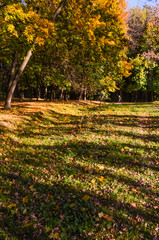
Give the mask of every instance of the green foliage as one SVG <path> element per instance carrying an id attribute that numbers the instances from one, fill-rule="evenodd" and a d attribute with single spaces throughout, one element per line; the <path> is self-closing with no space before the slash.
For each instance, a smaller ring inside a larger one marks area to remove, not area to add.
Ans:
<path id="1" fill-rule="evenodd" d="M 132 83 L 127 87 L 127 91 L 130 92 L 136 91 L 140 90 L 140 89 L 145 91 L 147 86 L 147 76 L 148 70 L 147 72 L 148 62 L 145 61 L 143 57 L 140 57 L 139 55 L 134 59 L 132 60 L 132 64 L 133 66 L 131 78 L 132 79 Z"/>

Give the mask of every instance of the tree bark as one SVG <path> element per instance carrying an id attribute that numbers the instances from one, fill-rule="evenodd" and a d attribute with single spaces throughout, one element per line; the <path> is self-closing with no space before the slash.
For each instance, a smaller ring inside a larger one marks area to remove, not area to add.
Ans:
<path id="1" fill-rule="evenodd" d="M 79 98 L 79 100 L 82 100 L 83 94 L 83 89 L 81 87 Z"/>
<path id="2" fill-rule="evenodd" d="M 21 75 L 23 72 L 32 54 L 32 52 L 30 49 L 27 53 L 27 54 L 20 67 L 18 72 L 15 76 L 9 83 L 8 91 L 7 93 L 4 109 L 10 109 L 11 107 L 11 102 L 13 95 L 14 91 L 19 80 Z"/>
<path id="3" fill-rule="evenodd" d="M 8 91 L 10 89 L 12 82 L 15 76 L 16 71 L 16 67 L 18 59 L 18 53 L 17 51 L 14 55 L 12 64 L 10 77 L 8 85 Z"/>
<path id="4" fill-rule="evenodd" d="M 19 101 L 22 102 L 24 98 L 24 94 L 22 89 L 21 88 L 20 83 L 18 83 L 18 89 Z"/>
<path id="5" fill-rule="evenodd" d="M 122 89 L 120 89 L 120 93 L 121 103 L 123 100 L 123 96 Z"/>
<path id="6" fill-rule="evenodd" d="M 87 89 L 84 89 L 84 101 L 88 100 L 87 99 Z"/>
<path id="7" fill-rule="evenodd" d="M 64 91 L 65 90 L 61 89 L 60 98 L 60 100 L 64 100 Z"/>
<path id="8" fill-rule="evenodd" d="M 40 93 L 40 87 L 38 81 L 38 77 L 37 80 L 37 102 L 41 96 L 40 97 L 41 93 L 40 95 L 41 91 Z"/>
<path id="9" fill-rule="evenodd" d="M 63 8 L 67 1 L 68 0 L 62 0 L 54 13 L 51 19 L 51 21 L 55 21 L 56 18 L 59 14 Z"/>
<path id="10" fill-rule="evenodd" d="M 44 101 L 47 101 L 47 93 L 48 89 L 46 84 L 45 86 L 44 93 Z"/>

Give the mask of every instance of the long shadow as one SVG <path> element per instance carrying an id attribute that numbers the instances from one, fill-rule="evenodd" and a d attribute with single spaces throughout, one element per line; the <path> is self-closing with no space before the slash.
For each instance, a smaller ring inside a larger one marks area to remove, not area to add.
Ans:
<path id="1" fill-rule="evenodd" d="M 58 130 L 60 123 L 62 126 L 61 134 L 70 133 L 80 134 L 87 129 L 87 123 L 89 118 L 85 117 L 82 123 L 84 127 L 78 128 L 82 117 L 68 115 L 72 122 L 70 123 L 61 118 L 67 115 L 58 114 L 51 112 L 51 116 L 56 120 L 47 119 L 42 113 L 35 113 L 34 117 L 31 114 L 31 120 L 25 123 L 25 128 L 23 132 L 21 127 L 15 131 L 14 135 L 20 137 L 24 136 L 29 137 L 31 133 L 35 136 L 39 134 L 33 132 L 37 120 L 45 123 L 43 125 L 57 124 L 56 121 L 60 120 L 57 126 L 48 128 L 49 132 L 42 134 L 40 131 L 39 136 L 49 136 L 53 134 L 57 137 L 57 141 L 51 145 L 37 144 L 32 143 L 28 144 L 21 143 L 10 137 L 6 142 L 12 151 L 5 152 L 5 154 L 2 158 L 1 163 L 4 168 L 0 179 L 3 179 L 0 195 L 2 200 L 0 206 L 0 236 L 25 240 L 36 239 L 49 239 L 50 232 L 55 239 L 113 239 L 127 239 L 136 234 L 136 239 L 140 239 L 140 234 L 143 234 L 144 239 L 152 239 L 156 238 L 149 228 L 145 226 L 144 221 L 148 222 L 150 226 L 158 223 L 159 219 L 156 208 L 151 208 L 157 206 L 157 190 L 154 191 L 149 185 L 122 174 L 115 175 L 109 168 L 122 168 L 132 170 L 137 174 L 143 173 L 143 171 L 148 169 L 153 170 L 156 177 L 159 169 L 155 162 L 152 164 L 153 157 L 149 158 L 150 164 L 145 163 L 146 157 L 141 162 L 134 162 L 134 157 L 140 160 L 141 156 L 136 152 L 121 152 L 121 147 L 116 143 L 110 142 L 100 143 L 83 141 L 76 139 L 76 142 L 58 143 Z M 102 175 L 112 181 L 125 185 L 127 190 L 135 188 L 143 195 L 147 205 L 146 207 L 142 207 L 138 204 L 134 205 L 130 204 L 115 193 L 115 189 L 111 188 L 107 185 L 107 188 L 102 187 L 97 190 L 93 189 L 87 179 L 99 179 Z M 121 116 L 115 121 L 113 115 L 110 117 L 104 115 L 100 117 L 96 116 L 91 118 L 92 123 L 105 124 L 106 119 L 108 123 L 114 120 L 113 124 L 118 124 Z M 134 150 L 140 148 L 149 151 L 148 146 L 141 146 L 137 144 L 123 143 L 122 148 L 126 147 Z M 112 215 L 114 220 L 110 221 L 98 216 L 101 212 L 107 215 Z M 102 171 L 97 171 L 94 164 L 103 164 L 106 170 Z M 91 166 L 91 173 L 86 172 L 84 165 Z M 140 122 L 135 115 L 132 122 L 137 121 L 137 126 Z M 82 187 L 86 180 L 88 187 L 85 189 Z M 88 200 L 82 200 L 83 196 L 90 196 Z M 45 126 L 39 126 L 41 131 L 45 131 Z M 88 126 L 88 130 L 93 132 L 93 128 Z M 7 158 L 13 159 L 13 161 L 7 162 Z M 76 180 L 80 181 L 80 186 L 76 184 Z M 66 123 L 71 127 L 66 130 Z M 136 133 L 135 138 L 141 138 Z M 71 157 L 73 159 L 68 162 L 67 159 Z M 126 118 L 122 124 L 126 125 Z M 77 124 L 75 129 L 71 125 Z M 79 163 L 86 163 L 83 165 Z M 1 232 L 3 229 L 3 236 Z"/>
<path id="2" fill-rule="evenodd" d="M 158 219 L 158 216 L 140 208 L 141 207 L 134 207 L 127 203 L 122 202 L 112 193 L 108 192 L 104 192 L 104 198 L 97 193 L 90 190 L 83 192 L 77 187 L 73 186 L 71 183 L 67 183 L 61 180 L 57 181 L 53 181 L 49 184 L 39 182 L 31 175 L 27 178 L 25 178 L 21 171 L 20 175 L 2 174 L 5 179 L 13 180 L 12 188 L 10 198 L 9 207 L 11 203 L 20 206 L 16 209 L 1 205 L 1 212 L 3 215 L 3 221 L 0 226 L 6 231 L 9 237 L 15 237 L 18 239 L 24 239 L 28 240 L 33 239 L 48 239 L 51 231 L 47 232 L 46 226 L 51 228 L 53 233 L 57 233 L 60 240 L 60 233 L 63 238 L 61 239 L 95 239 L 100 232 L 102 233 L 101 237 L 106 237 L 106 235 L 111 233 L 111 229 L 115 226 L 115 231 L 114 236 L 118 237 L 120 231 L 121 231 L 126 227 L 129 232 L 126 234 L 133 234 L 136 229 L 140 234 L 144 234 L 144 239 L 153 239 L 153 235 L 146 228 L 142 223 L 142 220 L 148 221 L 152 223 L 157 223 Z M 113 217 L 112 223 L 99 217 L 100 210 L 101 211 Z M 86 195 L 90 197 L 89 201 L 85 201 L 81 198 Z M 126 213 L 130 218 L 124 218 Z M 92 228 L 96 228 L 95 232 L 92 232 Z M 32 223 L 26 227 L 24 225 Z M 102 232 L 104 227 L 106 232 Z M 70 207 L 73 202 L 74 206 Z M 133 220 L 138 219 L 138 222 Z M 108 193 L 110 197 L 107 197 Z M 123 238 L 125 233 L 123 232 Z"/>
<path id="3" fill-rule="evenodd" d="M 68 142 L 67 145 L 57 143 L 51 146 L 42 145 L 38 145 L 30 144 L 32 145 L 22 144 L 18 144 L 21 150 L 14 151 L 14 159 L 17 155 L 18 158 L 23 159 L 22 163 L 35 167 L 39 167 L 39 161 L 35 160 L 40 157 L 38 156 L 43 153 L 44 157 L 48 159 L 44 161 L 44 162 L 48 164 L 55 162 L 59 165 L 61 161 L 66 167 L 67 165 L 66 160 L 71 153 L 73 158 L 77 160 L 84 159 L 85 163 L 93 165 L 98 163 L 99 164 L 104 164 L 108 169 L 109 167 L 124 168 L 130 170 L 135 170 L 142 173 L 147 169 L 155 171 L 156 176 L 159 169 L 155 161 L 148 164 L 143 163 L 145 162 L 134 162 L 134 154 L 131 158 L 126 152 L 123 157 L 123 153 L 114 145 L 104 145 L 91 142 L 92 143 L 88 143 L 84 141 L 79 141 L 75 143 L 71 142 L 72 143 Z M 130 185 L 134 186 L 134 188 L 139 188 L 141 192 L 149 194 L 154 195 L 150 185 L 141 183 L 140 180 L 134 180 L 130 178 L 123 176 L 116 176 L 108 171 L 103 174 L 107 175 L 113 179 L 117 178 L 119 182 L 123 182 Z M 67 170 L 67 174 L 71 175 L 75 172 L 77 168 L 72 166 L 70 169 L 68 165 Z M 15 145 L 18 143 L 12 140 L 12 141 L 11 145 Z M 110 153 L 116 151 L 117 154 L 111 156 Z M 92 156 L 91 161 L 87 159 L 89 159 L 91 154 Z M 122 146 L 127 146 L 132 147 L 126 144 Z M 138 147 L 133 146 L 135 150 Z M 46 166 L 42 165 L 43 169 Z M 10 157 L 7 155 L 4 157 Z M 42 160 L 41 164 L 43 164 L 43 160 Z M 137 157 L 140 158 L 140 155 Z M 82 170 L 81 168 L 78 170 Z M 31 147 L 31 149 L 28 148 Z M 31 151 L 34 150 L 34 152 Z"/>

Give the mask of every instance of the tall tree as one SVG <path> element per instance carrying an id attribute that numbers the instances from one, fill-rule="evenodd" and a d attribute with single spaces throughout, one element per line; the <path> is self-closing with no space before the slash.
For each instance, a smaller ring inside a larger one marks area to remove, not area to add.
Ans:
<path id="1" fill-rule="evenodd" d="M 13 1 L 12 0 L 13 4 L 8 4 L 1 8 L 1 24 L 2 28 L 1 32 L 3 35 L 3 40 L 4 48 L 7 49 L 9 44 L 11 50 L 10 53 L 13 57 L 12 56 L 12 61 L 9 81 L 7 94 L 4 108 L 8 110 L 11 106 L 11 102 L 13 95 L 15 89 L 20 78 L 32 55 L 32 50 L 38 45 L 42 45 L 49 36 L 54 33 L 54 25 L 53 23 L 57 17 L 60 13 L 64 5 L 67 0 L 63 0 L 60 2 L 57 1 L 52 4 L 51 5 L 52 1 L 28 1 L 30 0 L 17 3 L 17 1 Z"/>

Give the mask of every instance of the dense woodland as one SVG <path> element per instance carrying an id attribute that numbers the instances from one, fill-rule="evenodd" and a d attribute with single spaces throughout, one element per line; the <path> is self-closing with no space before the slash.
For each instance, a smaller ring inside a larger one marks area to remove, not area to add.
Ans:
<path id="1" fill-rule="evenodd" d="M 142 8 L 138 7 L 127 10 L 127 5 L 125 0 L 89 0 L 85 1 L 81 0 L 31 0 L 22 1 L 18 0 L 1 0 L 0 3 L 0 76 L 0 96 L 2 100 L 6 99 L 5 104 L 6 109 L 11 108 L 11 102 L 13 97 L 19 98 L 22 102 L 23 98 L 51 100 L 52 101 L 56 99 L 66 100 L 71 99 L 89 99 L 113 101 L 118 101 L 119 93 L 123 101 L 151 101 L 158 100 L 159 92 L 159 3 L 151 7 L 146 5 Z"/>

